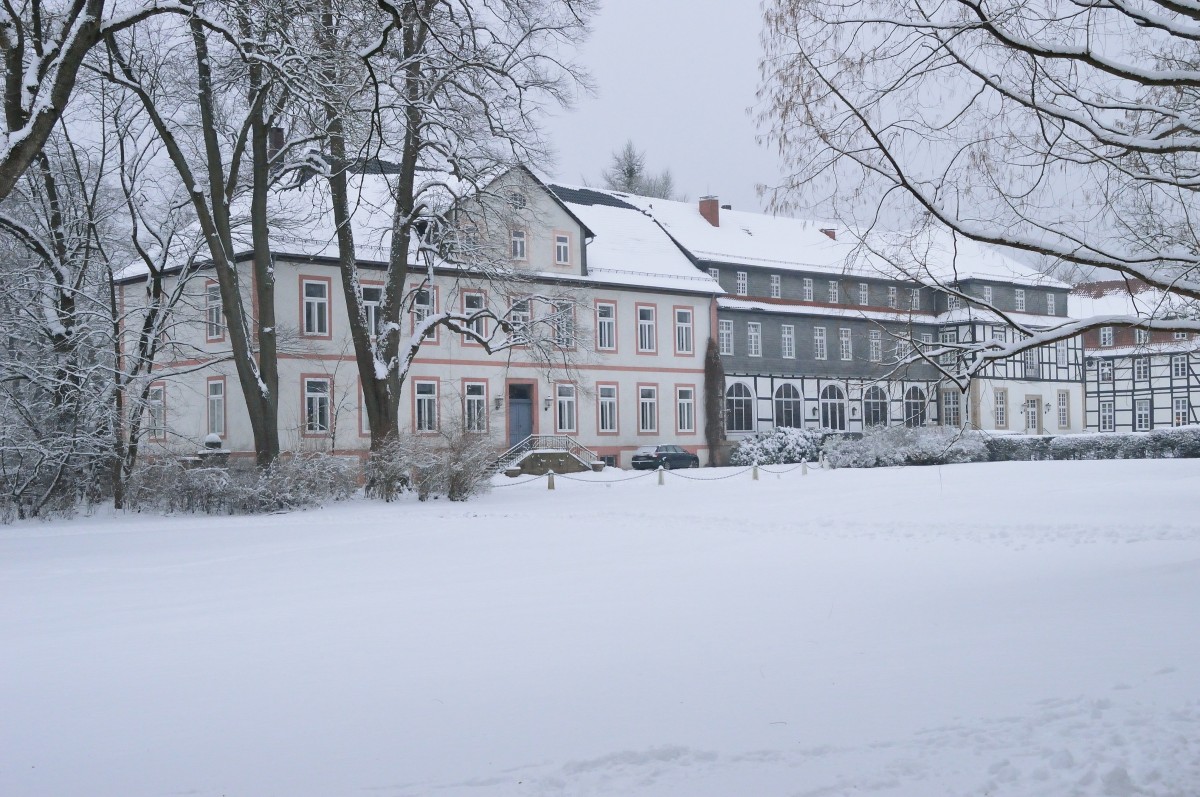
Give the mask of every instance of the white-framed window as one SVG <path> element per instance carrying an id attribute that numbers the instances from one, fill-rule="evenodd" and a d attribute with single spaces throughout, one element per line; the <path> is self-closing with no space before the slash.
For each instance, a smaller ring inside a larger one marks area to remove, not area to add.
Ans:
<path id="1" fill-rule="evenodd" d="M 956 389 L 942 390 L 942 412 L 941 416 L 942 424 L 946 426 L 957 427 L 961 426 L 961 393 Z"/>
<path id="2" fill-rule="evenodd" d="M 814 337 L 814 359 L 819 360 L 827 360 L 826 329 L 823 327 L 814 327 L 813 331 Z"/>
<path id="3" fill-rule="evenodd" d="M 1135 399 L 1134 426 L 1135 431 L 1148 431 L 1151 427 L 1151 399 Z"/>
<path id="4" fill-rule="evenodd" d="M 147 412 L 146 432 L 151 439 L 162 439 L 166 437 L 165 392 L 165 385 L 151 385 L 148 390 L 146 402 Z"/>
<path id="5" fill-rule="evenodd" d="M 761 323 L 757 322 L 747 322 L 747 355 L 753 357 L 760 357 L 762 353 L 761 336 Z"/>
<path id="6" fill-rule="evenodd" d="M 1177 341 L 1186 341 L 1188 338 L 1188 333 L 1185 331 L 1175 331 L 1173 334 L 1173 339 Z"/>
<path id="7" fill-rule="evenodd" d="M 847 429 L 846 414 L 846 398 L 845 393 L 837 384 L 829 384 L 822 389 L 819 399 L 821 424 L 823 428 L 838 431 L 843 431 Z"/>
<path id="8" fill-rule="evenodd" d="M 693 311 L 689 308 L 676 308 L 674 312 L 675 320 L 675 345 L 677 354 L 692 354 L 694 350 Z"/>
<path id="9" fill-rule="evenodd" d="M 865 306 L 869 304 L 869 287 L 867 283 L 858 283 L 858 305 Z"/>
<path id="10" fill-rule="evenodd" d="M 993 341 L 1002 342 L 1006 342 L 1007 339 L 1006 334 L 1006 330 L 1002 327 L 996 326 L 993 327 L 991 336 Z"/>
<path id="11" fill-rule="evenodd" d="M 898 307 L 898 291 L 896 286 L 888 286 L 888 307 L 894 309 Z"/>
<path id="12" fill-rule="evenodd" d="M 788 324 L 781 325 L 781 356 L 786 359 L 795 359 L 795 334 L 794 325 Z"/>
<path id="13" fill-rule="evenodd" d="M 836 280 L 828 280 L 828 302 L 832 304 L 836 304 L 840 301 L 839 286 L 839 282 Z"/>
<path id="14" fill-rule="evenodd" d="M 1041 404 L 1040 397 L 1027 397 L 1023 403 L 1024 429 L 1025 433 L 1041 434 Z"/>
<path id="15" fill-rule="evenodd" d="M 1070 392 L 1062 389 L 1057 392 L 1057 420 L 1059 429 L 1068 429 L 1070 426 Z"/>
<path id="16" fill-rule="evenodd" d="M 880 330 L 869 330 L 868 334 L 869 354 L 868 358 L 870 362 L 882 362 L 882 335 Z"/>
<path id="17" fill-rule="evenodd" d="M 814 283 L 812 278 L 803 278 L 802 285 L 802 299 L 810 302 L 814 300 Z"/>
<path id="18" fill-rule="evenodd" d="M 555 344 L 561 348 L 574 348 L 576 336 L 574 310 L 573 302 L 555 302 L 552 306 L 553 315 L 552 326 Z"/>
<path id="19" fill-rule="evenodd" d="M 656 308 L 649 306 L 637 306 L 638 322 L 638 352 L 654 352 L 657 348 L 656 317 Z"/>
<path id="20" fill-rule="evenodd" d="M 411 308 L 412 323 L 414 332 L 428 318 L 435 312 L 434 291 L 429 288 L 421 288 L 414 291 Z M 436 327 L 430 329 L 425 333 L 425 337 L 433 337 L 436 333 Z"/>
<path id="21" fill-rule="evenodd" d="M 748 387 L 740 382 L 735 382 L 727 388 L 725 397 L 726 403 L 725 411 L 726 427 L 728 431 L 740 432 L 753 431 L 755 426 L 755 422 L 753 409 L 754 405 L 753 395 Z"/>
<path id="22" fill-rule="evenodd" d="M 556 431 L 560 433 L 572 433 L 577 431 L 577 416 L 576 385 L 560 383 L 556 387 Z"/>
<path id="23" fill-rule="evenodd" d="M 482 313 L 485 308 L 485 297 L 483 293 L 477 292 L 465 292 L 463 296 L 463 305 L 464 313 L 469 317 L 477 313 Z M 480 316 L 467 321 L 466 327 L 475 335 L 485 339 L 487 332 L 486 317 Z M 465 338 L 472 342 L 476 342 L 469 337 Z"/>
<path id="24" fill-rule="evenodd" d="M 225 378 L 210 379 L 207 383 L 207 428 L 209 434 L 215 434 L 223 437 L 225 433 Z"/>
<path id="25" fill-rule="evenodd" d="M 1146 329 L 1137 328 L 1139 329 L 1135 329 L 1135 345 L 1147 345 L 1150 341 L 1150 331 Z"/>
<path id="26" fill-rule="evenodd" d="M 330 379 L 322 377 L 305 377 L 304 382 L 304 432 L 308 435 L 329 434 L 331 426 L 331 384 Z"/>
<path id="27" fill-rule="evenodd" d="M 1008 407 L 1008 389 L 998 388 L 993 391 L 993 402 L 994 424 L 997 429 L 1006 429 L 1008 425 L 1007 411 Z"/>
<path id="28" fill-rule="evenodd" d="M 732 355 L 734 351 L 732 321 L 726 320 L 719 320 L 718 325 L 718 333 L 719 353 L 722 355 Z"/>
<path id="29" fill-rule="evenodd" d="M 886 426 L 888 422 L 889 410 L 889 399 L 886 391 L 881 387 L 876 385 L 865 389 L 863 396 L 863 418 L 865 426 Z"/>
<path id="30" fill-rule="evenodd" d="M 1053 316 L 1057 314 L 1056 305 L 1056 295 L 1049 291 L 1046 295 L 1046 307 L 1047 315 Z"/>
<path id="31" fill-rule="evenodd" d="M 695 388 L 688 386 L 681 386 L 676 388 L 676 405 L 677 431 L 684 433 L 690 433 L 696 431 L 695 414 Z"/>
<path id="32" fill-rule="evenodd" d="M 528 336 L 528 329 L 532 319 L 530 299 L 512 299 L 508 315 L 512 330 L 512 339 L 517 340 L 526 340 Z"/>
<path id="33" fill-rule="evenodd" d="M 224 324 L 221 295 L 219 284 L 211 283 L 206 286 L 205 294 L 206 300 L 205 314 L 206 338 L 210 340 L 218 340 L 224 338 Z"/>
<path id="34" fill-rule="evenodd" d="M 1115 413 L 1113 401 L 1101 401 L 1099 404 L 1099 428 L 1100 432 L 1113 432 L 1115 429 Z"/>
<path id="35" fill-rule="evenodd" d="M 617 348 L 616 327 L 616 304 L 599 301 L 596 305 L 596 344 L 598 350 L 607 351 L 612 351 Z"/>
<path id="36" fill-rule="evenodd" d="M 375 337 L 378 333 L 379 327 L 379 307 L 382 301 L 383 288 L 379 286 L 362 286 L 360 290 L 366 318 L 368 332 L 371 337 Z"/>
<path id="37" fill-rule="evenodd" d="M 912 344 L 910 340 L 906 338 L 898 338 L 895 343 L 895 356 L 897 361 L 901 361 L 911 356 L 912 352 Z"/>
<path id="38" fill-rule="evenodd" d="M 557 265 L 570 265 L 570 238 L 567 234 L 559 233 L 555 233 L 555 261 Z"/>
<path id="39" fill-rule="evenodd" d="M 741 271 L 736 272 L 736 294 L 739 296 L 746 296 L 748 293 L 748 277 L 747 272 Z"/>
<path id="40" fill-rule="evenodd" d="M 920 341 L 923 347 L 927 348 L 933 345 L 933 333 L 921 333 L 920 337 Z"/>
<path id="41" fill-rule="evenodd" d="M 848 361 L 853 359 L 853 345 L 851 329 L 847 328 L 839 328 L 840 359 L 844 361 Z"/>
<path id="42" fill-rule="evenodd" d="M 649 385 L 639 385 L 638 389 L 639 395 L 639 432 L 646 433 L 652 433 L 657 431 L 658 425 L 657 387 Z"/>
<path id="43" fill-rule="evenodd" d="M 513 229 L 511 232 L 511 258 L 518 260 L 525 260 L 527 256 L 527 235 L 525 230 L 519 229 Z"/>
<path id="44" fill-rule="evenodd" d="M 906 392 L 904 398 L 904 422 L 906 427 L 920 427 L 925 425 L 927 420 L 927 410 L 928 400 L 925 392 L 920 387 L 912 386 Z"/>
<path id="45" fill-rule="evenodd" d="M 1114 335 L 1113 328 L 1109 326 L 1099 328 L 1099 334 L 1100 346 L 1105 347 L 1111 347 L 1114 343 Z"/>
<path id="46" fill-rule="evenodd" d="M 940 330 L 940 342 L 943 346 L 948 345 L 953 345 L 958 342 L 957 329 Z M 952 350 L 939 355 L 939 363 L 946 365 L 954 363 L 957 355 L 956 351 Z"/>
<path id="47" fill-rule="evenodd" d="M 789 383 L 784 383 L 777 388 L 774 397 L 775 427 L 798 428 L 803 427 L 803 400 L 797 388 Z"/>
<path id="48" fill-rule="evenodd" d="M 954 311 L 960 309 L 960 298 L 955 294 L 947 293 L 947 311 Z"/>
<path id="49" fill-rule="evenodd" d="M 993 290 L 992 286 L 985 285 L 983 288 L 983 298 L 985 303 L 989 304 L 989 305 L 993 303 Z"/>
<path id="50" fill-rule="evenodd" d="M 604 433 L 614 433 L 618 431 L 618 400 L 617 393 L 618 389 L 616 385 L 607 384 L 598 386 L 597 400 L 598 422 L 598 431 Z"/>
<path id="51" fill-rule="evenodd" d="M 1172 376 L 1176 378 L 1186 378 L 1188 375 L 1188 360 L 1187 355 L 1173 355 L 1171 359 L 1172 371 Z"/>
<path id="52" fill-rule="evenodd" d="M 488 429 L 487 394 L 487 382 L 467 382 L 464 386 L 464 431 L 471 433 L 486 433 Z"/>
<path id="53" fill-rule="evenodd" d="M 921 305 L 920 294 L 920 288 L 910 288 L 910 310 L 919 310 Z"/>
<path id="54" fill-rule="evenodd" d="M 1036 378 L 1040 377 L 1039 349 L 1036 346 L 1025 350 L 1022 355 L 1025 378 Z"/>
<path id="55" fill-rule="evenodd" d="M 1134 380 L 1148 380 L 1150 377 L 1150 359 L 1147 357 L 1134 358 Z"/>
<path id="56" fill-rule="evenodd" d="M 1173 426 L 1180 426 L 1188 425 L 1190 422 L 1190 400 L 1186 397 L 1178 397 L 1173 399 Z"/>
<path id="57" fill-rule="evenodd" d="M 1106 382 L 1110 383 L 1114 381 L 1114 365 L 1112 360 L 1100 360 L 1098 364 L 1098 377 L 1100 382 Z"/>
<path id="58" fill-rule="evenodd" d="M 1068 342 L 1065 340 L 1060 340 L 1055 342 L 1055 359 L 1057 367 L 1064 367 L 1068 365 Z"/>
<path id="59" fill-rule="evenodd" d="M 414 382 L 414 391 L 415 411 L 414 424 L 416 432 L 433 432 L 438 430 L 438 383 L 434 381 L 427 381 L 423 380 Z"/>
<path id="60" fill-rule="evenodd" d="M 715 268 L 708 268 L 708 273 L 711 278 L 719 282 L 719 269 Z"/>
<path id="61" fill-rule="evenodd" d="M 305 335 L 330 335 L 329 324 L 329 282 L 304 279 L 302 283 L 304 300 L 303 310 L 304 314 L 303 323 L 303 330 Z"/>
<path id="62" fill-rule="evenodd" d="M 770 277 L 770 294 L 771 298 L 781 298 L 781 276 L 773 273 Z"/>
<path id="63" fill-rule="evenodd" d="M 1024 289 L 1017 288 L 1014 293 L 1015 310 L 1023 312 L 1026 308 L 1026 298 Z"/>

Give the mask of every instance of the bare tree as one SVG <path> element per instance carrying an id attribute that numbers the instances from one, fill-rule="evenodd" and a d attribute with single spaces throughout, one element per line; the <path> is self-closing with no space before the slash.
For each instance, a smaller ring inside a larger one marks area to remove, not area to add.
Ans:
<path id="1" fill-rule="evenodd" d="M 436 272 L 458 271 L 463 280 L 522 282 L 496 240 L 499 218 L 509 210 L 512 196 L 492 188 L 497 177 L 517 163 L 540 163 L 548 157 L 536 123 L 546 104 L 566 104 L 585 76 L 561 54 L 584 33 L 595 3 L 590 0 L 505 0 L 483 6 L 463 0 L 383 0 L 378 5 L 324 0 L 315 27 L 322 96 L 318 126 L 323 140 L 343 285 L 374 452 L 396 437 L 402 385 L 424 339 L 439 326 L 474 339 L 492 353 L 517 343 L 550 353 L 566 349 L 537 328 L 554 328 L 554 317 L 526 324 L 523 311 L 533 299 L 555 300 L 531 289 L 494 291 L 501 296 L 514 295 L 512 304 L 459 311 L 447 300 L 440 312 L 422 313 L 411 334 L 405 334 L 401 319 L 433 285 Z M 388 266 L 374 330 L 362 295 L 352 217 L 369 172 L 392 204 Z M 421 271 L 413 286 L 409 272 L 415 263 Z M 480 321 L 492 320 L 486 332 Z"/>
<path id="2" fill-rule="evenodd" d="M 602 182 L 606 189 L 644 196 L 675 200 L 681 200 L 685 198 L 676 194 L 673 176 L 669 168 L 656 175 L 648 173 L 645 151 L 637 149 L 632 140 L 627 140 L 622 149 L 612 154 L 612 161 L 602 174 Z"/>
<path id="3" fill-rule="evenodd" d="M 929 228 L 949 229 L 953 236 L 1044 257 L 1064 269 L 1108 269 L 1191 302 L 1200 298 L 1196 191 L 1200 184 L 1200 117 L 1198 110 L 1200 11 L 1172 1 L 1068 3 L 962 0 L 931 4 L 916 0 L 770 0 L 766 5 L 760 98 L 763 138 L 780 152 L 786 166 L 783 181 L 767 190 L 775 209 L 829 204 L 866 234 L 882 226 L 909 228 L 918 242 Z M 1128 323 L 1151 329 L 1200 331 L 1195 314 L 1087 318 L 1040 330 L 1001 313 L 1007 323 L 1026 335 L 1014 343 L 961 344 L 960 377 L 971 376 L 993 361 L 1100 326 Z M 951 279 L 939 284 L 954 293 Z"/>

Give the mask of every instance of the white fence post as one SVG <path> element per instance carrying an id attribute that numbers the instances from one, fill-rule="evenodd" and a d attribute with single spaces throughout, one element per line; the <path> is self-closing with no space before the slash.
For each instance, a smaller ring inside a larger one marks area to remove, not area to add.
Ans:
<path id="1" fill-rule="evenodd" d="M 555 490 L 555 474 L 553 470 L 549 470 L 547 473 L 548 478 L 547 487 L 548 490 Z"/>

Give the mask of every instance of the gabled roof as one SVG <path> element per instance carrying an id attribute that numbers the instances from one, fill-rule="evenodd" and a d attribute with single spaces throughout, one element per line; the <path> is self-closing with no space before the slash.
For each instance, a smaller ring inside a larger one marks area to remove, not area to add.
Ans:
<path id="1" fill-rule="evenodd" d="M 1080 317 L 1129 315 L 1144 318 L 1160 318 L 1195 317 L 1200 316 L 1200 303 L 1150 286 L 1136 279 L 1099 281 L 1081 284 L 1074 289 L 1069 298 L 1072 314 Z"/>

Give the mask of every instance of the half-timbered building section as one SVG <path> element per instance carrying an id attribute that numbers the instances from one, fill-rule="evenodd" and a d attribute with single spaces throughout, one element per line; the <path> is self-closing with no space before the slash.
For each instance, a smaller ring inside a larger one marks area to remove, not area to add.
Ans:
<path id="1" fill-rule="evenodd" d="M 561 199 L 528 171 L 515 168 L 488 187 L 487 212 L 470 212 L 467 205 L 451 219 L 461 245 L 477 251 L 456 264 L 412 251 L 399 333 L 405 342 L 421 334 L 421 323 L 439 313 L 479 314 L 470 327 L 488 342 L 441 327 L 426 335 L 406 375 L 399 427 L 408 434 L 432 437 L 458 429 L 501 451 L 534 435 L 569 437 L 615 464 L 627 464 L 634 448 L 649 443 L 677 443 L 707 461 L 703 406 L 703 360 L 719 285 L 690 262 L 650 218 L 631 205 L 583 192 L 564 192 Z M 279 421 L 282 448 L 362 455 L 370 441 L 338 264 L 335 230 L 320 181 L 313 180 L 300 189 L 275 197 L 282 223 L 272 236 L 279 357 Z M 154 421 L 159 449 L 191 452 L 211 431 L 236 455 L 250 455 L 253 438 L 222 328 L 224 319 L 209 290 L 212 272 L 202 268 L 188 276 L 188 300 L 180 307 L 180 340 L 155 378 L 162 389 Z M 390 245 L 392 204 L 385 177 L 356 177 L 353 221 L 362 292 L 369 319 L 377 317 Z M 134 275 L 121 280 L 121 293 L 133 301 L 145 291 L 145 278 Z M 241 287 L 248 298 L 256 288 L 248 282 Z"/>
<path id="2" fill-rule="evenodd" d="M 1084 378 L 1086 429 L 1097 432 L 1148 431 L 1155 428 L 1200 423 L 1200 342 L 1192 333 L 1157 330 L 1115 324 L 1097 328 L 1084 334 L 1085 363 Z M 1091 316 L 1139 316 L 1145 318 L 1164 318 L 1187 313 L 1187 308 L 1177 306 L 1178 300 L 1142 284 L 1123 281 L 1089 283 L 1079 287 L 1071 295 L 1079 313 Z"/>

